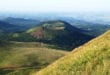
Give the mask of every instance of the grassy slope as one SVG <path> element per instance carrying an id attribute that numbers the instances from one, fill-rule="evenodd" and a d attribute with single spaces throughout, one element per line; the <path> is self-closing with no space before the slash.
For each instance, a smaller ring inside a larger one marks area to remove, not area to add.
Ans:
<path id="1" fill-rule="evenodd" d="M 15 43 L 14 41 L 14 44 L 3 47 L 0 47 L 0 75 L 29 75 L 29 73 L 40 69 L 46 67 L 46 66 L 54 61 L 59 58 L 65 55 L 66 54 L 68 53 L 66 51 L 62 51 L 48 48 L 45 44 L 35 43 L 31 42 L 33 43 L 27 43 L 29 42 L 25 43 L 21 42 L 17 42 Z"/>
<path id="2" fill-rule="evenodd" d="M 78 48 L 77 48 L 72 52 L 66 56 L 65 56 L 57 61 L 46 68 L 42 70 L 37 73 L 31 75 L 110 75 L 110 31 L 109 31 L 107 32 L 103 35 L 93 40 Z"/>
<path id="3" fill-rule="evenodd" d="M 87 35 L 82 32 L 84 31 L 80 29 L 73 26 L 66 22 L 62 21 L 47 21 L 49 22 L 45 22 L 43 23 L 38 25 L 38 26 L 31 28 L 25 32 L 28 33 L 37 38 L 38 37 L 40 37 L 36 40 L 40 41 L 39 40 L 45 43 L 52 44 L 56 46 L 56 48 L 62 49 L 64 50 L 68 50 L 68 51 L 73 49 L 74 48 L 75 48 L 85 43 L 93 38 L 94 38 L 94 37 Z"/>

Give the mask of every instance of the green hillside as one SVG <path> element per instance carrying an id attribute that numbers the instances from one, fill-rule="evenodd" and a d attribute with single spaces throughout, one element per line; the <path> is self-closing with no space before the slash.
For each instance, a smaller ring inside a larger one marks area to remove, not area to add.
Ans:
<path id="1" fill-rule="evenodd" d="M 0 44 L 0 75 L 28 75 L 32 72 L 37 70 L 37 71 L 45 67 L 54 61 L 68 53 L 69 52 L 53 49 L 49 48 L 47 44 L 45 44 L 37 42 L 38 43 L 32 42 L 9 42 L 7 43 L 6 41 L 2 41 L 1 39 Z"/>
<path id="2" fill-rule="evenodd" d="M 19 32 L 7 33 L 0 33 L 0 39 L 3 40 L 13 41 L 24 42 L 41 42 L 43 43 L 52 45 L 52 47 L 50 48 L 57 49 L 66 50 L 71 51 L 72 49 L 77 47 L 85 43 L 93 38 L 95 38 L 91 36 L 83 33 L 83 30 L 80 29 L 75 27 L 64 21 L 56 20 L 54 21 L 49 21 L 43 22 L 40 24 L 34 27 L 28 29 L 28 30 L 21 32 L 17 31 Z"/>
<path id="3" fill-rule="evenodd" d="M 37 73 L 31 74 L 34 75 L 110 75 L 110 31 L 107 32 L 101 36 L 95 39 L 93 39 L 93 40 L 78 48 L 77 48 L 71 52 L 71 53 L 66 56 L 65 56 L 57 61 L 46 68 L 42 70 Z"/>
<path id="4" fill-rule="evenodd" d="M 83 30 L 80 29 L 75 27 L 64 21 L 58 20 L 54 20 L 56 21 L 47 21 L 42 23 L 38 25 L 33 28 L 31 28 L 25 32 L 29 34 L 30 34 L 38 40 L 36 41 L 39 41 L 45 43 L 52 44 L 56 46 L 56 48 L 68 50 L 72 50 L 72 49 L 77 47 L 78 46 L 79 46 L 92 39 L 93 37 L 89 35 L 83 33 Z"/>

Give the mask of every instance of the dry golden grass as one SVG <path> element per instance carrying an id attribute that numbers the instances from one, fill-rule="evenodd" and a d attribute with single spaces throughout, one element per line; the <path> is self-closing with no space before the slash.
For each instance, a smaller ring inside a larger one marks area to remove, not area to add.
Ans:
<path id="1" fill-rule="evenodd" d="M 12 44 L 12 46 L 5 48 L 6 47 L 0 48 L 0 75 L 27 75 L 27 74 L 29 75 L 30 72 L 33 72 L 33 70 L 39 70 L 45 67 L 59 58 L 63 56 L 69 52 L 59 50 L 53 49 L 47 47 L 46 44 L 41 43 L 29 42 L 24 42 L 26 43 L 20 42 L 14 42 L 14 44 Z M 9 72 L 6 73 L 8 74 L 5 73 L 7 69 L 7 72 L 9 69 Z M 10 71 L 11 70 L 11 73 Z"/>
<path id="2" fill-rule="evenodd" d="M 31 74 L 34 75 L 110 75 L 110 31 L 107 32 L 101 36 L 97 38 L 96 38 L 82 46 L 78 48 L 77 48 L 74 50 L 69 54 L 63 57 L 54 63 L 50 65 L 46 68 L 36 73 Z"/>

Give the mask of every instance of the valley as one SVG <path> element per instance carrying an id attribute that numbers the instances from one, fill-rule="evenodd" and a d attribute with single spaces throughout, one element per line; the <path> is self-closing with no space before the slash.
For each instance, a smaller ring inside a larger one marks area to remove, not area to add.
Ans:
<path id="1" fill-rule="evenodd" d="M 7 17 L 9 18 L 4 19 L 1 21 L 0 22 L 0 75 L 31 75 L 35 74 L 39 75 L 51 75 L 51 70 L 52 70 L 53 74 L 52 75 L 57 75 L 58 72 L 54 72 L 54 70 L 51 69 L 48 69 L 48 65 L 55 64 L 53 63 L 58 61 L 56 60 L 58 60 L 60 64 L 60 57 L 63 64 L 63 61 L 64 63 L 69 61 L 71 67 L 71 59 L 74 60 L 73 56 L 74 57 L 77 57 L 77 55 L 73 55 L 76 50 L 78 48 L 84 44 L 97 37 L 105 32 L 110 29 L 110 27 L 109 25 L 105 25 L 89 23 L 88 22 L 71 19 L 71 20 L 66 18 L 63 20 L 51 20 L 47 21 L 47 20 L 42 22 L 42 21 L 33 20 L 29 19 L 15 18 Z M 59 74 L 61 75 L 65 75 L 61 73 L 60 72 L 60 67 L 59 65 L 59 69 L 55 69 L 55 70 L 59 70 Z M 78 67 L 78 64 L 79 62 L 74 61 L 74 62 Z M 62 59 L 63 57 L 66 58 L 66 55 L 68 60 L 64 59 L 64 61 Z M 64 71 L 66 72 L 61 71 L 67 75 L 66 70 Z M 67 73 L 71 73 L 72 67 L 69 71 L 71 71 Z M 86 60 L 86 58 L 83 58 L 79 60 L 83 60 L 82 59 Z M 43 70 L 48 70 L 45 72 L 43 72 Z M 97 25 L 96 29 L 95 27 L 94 29 L 95 25 Z M 75 68 L 77 69 L 78 68 L 74 66 L 74 68 Z M 86 56 L 90 56 L 89 54 Z M 66 66 L 67 68 L 68 70 L 68 66 Z M 86 48 L 85 51 L 83 52 L 86 52 Z M 83 57 L 83 53 L 82 56 L 80 57 Z M 79 53 L 78 56 L 80 55 Z M 70 56 L 72 57 L 67 57 Z"/>
<path id="2" fill-rule="evenodd" d="M 61 57 L 69 53 L 66 51 L 58 50 L 49 48 L 47 44 L 45 44 L 37 42 L 12 42 L 9 44 L 5 44 L 4 46 L 0 47 L 0 75 L 28 75 L 32 72 L 36 71 L 36 70 L 40 71 L 39 70 L 45 67 L 49 64 L 50 64 Z"/>

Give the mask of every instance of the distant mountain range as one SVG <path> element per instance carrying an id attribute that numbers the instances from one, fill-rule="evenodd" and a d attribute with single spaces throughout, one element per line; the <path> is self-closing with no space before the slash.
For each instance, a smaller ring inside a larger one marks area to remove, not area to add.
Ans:
<path id="1" fill-rule="evenodd" d="M 21 28 L 23 27 L 12 24 L 6 22 L 0 21 L 0 32 L 5 32 L 9 33 L 10 32 L 15 32 L 19 30 L 20 31 L 23 29 Z"/>
<path id="2" fill-rule="evenodd" d="M 2 20 L 5 22 L 9 22 L 8 23 L 20 26 L 25 26 L 25 28 L 29 28 L 38 24 L 39 22 L 40 24 L 40 21 L 31 19 L 18 18 L 9 17 Z"/>
<path id="3" fill-rule="evenodd" d="M 65 21 L 78 28 L 88 31 L 87 34 L 92 35 L 90 36 L 95 36 L 95 37 L 100 35 L 104 33 L 105 32 L 110 29 L 110 25 L 109 24 L 105 24 L 95 23 L 89 22 L 82 20 L 75 19 L 71 17 L 63 17 L 59 19 L 61 19 L 61 20 Z"/>
<path id="4" fill-rule="evenodd" d="M 72 25 L 83 30 L 88 31 L 87 35 L 88 34 L 92 36 L 96 36 L 95 37 L 101 34 L 110 29 L 110 25 L 104 24 L 95 23 L 89 22 L 83 20 L 79 20 L 71 17 L 57 17 L 53 18 L 55 17 L 51 18 L 47 17 L 46 18 L 42 18 L 38 17 L 38 19 L 29 19 L 19 18 L 10 17 L 2 19 L 2 21 L 15 25 L 20 26 L 25 26 L 23 27 L 24 29 L 25 30 L 40 24 L 41 23 L 46 21 L 50 21 L 61 20 L 67 22 Z"/>

